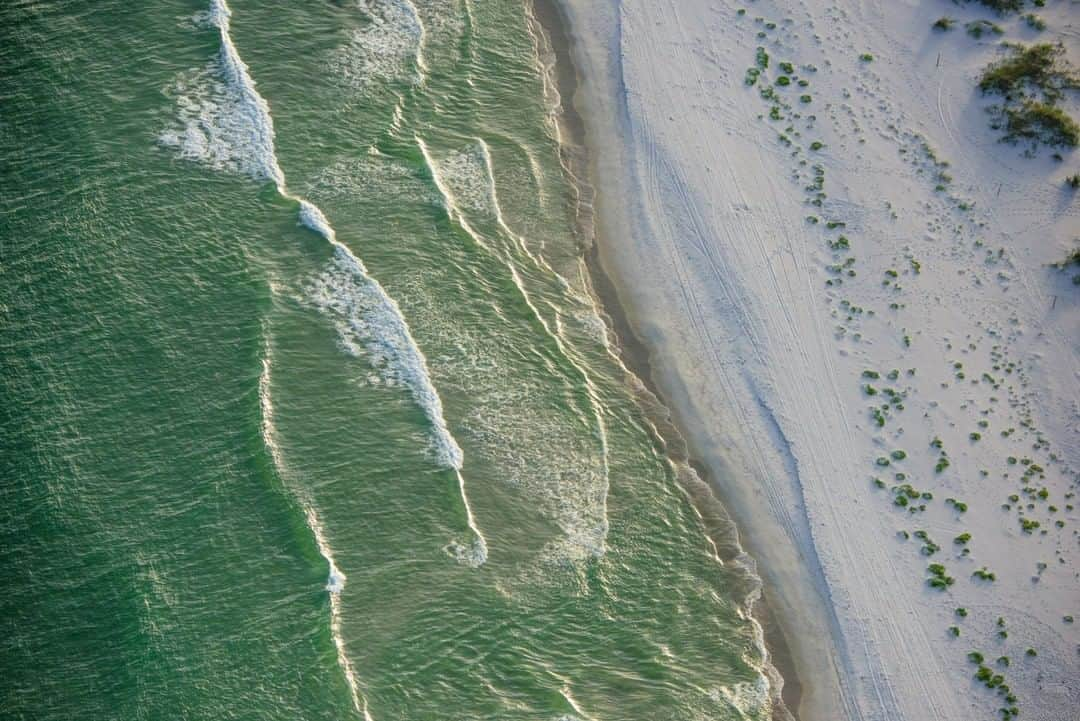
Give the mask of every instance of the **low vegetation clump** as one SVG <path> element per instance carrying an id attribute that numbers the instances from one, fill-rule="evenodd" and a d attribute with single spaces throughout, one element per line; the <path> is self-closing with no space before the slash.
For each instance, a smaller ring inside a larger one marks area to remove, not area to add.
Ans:
<path id="1" fill-rule="evenodd" d="M 981 4 L 995 10 L 1001 14 L 1006 14 L 1012 12 L 1018 12 L 1023 9 L 1024 0 L 976 0 Z M 965 0 L 965 2 L 972 2 L 972 0 Z"/>
<path id="2" fill-rule="evenodd" d="M 955 579 L 947 574 L 945 567 L 941 564 L 935 563 L 929 565 L 927 569 L 931 576 L 927 580 L 927 584 L 933 588 L 940 590 L 944 590 L 955 583 Z"/>
<path id="3" fill-rule="evenodd" d="M 1063 59 L 1065 47 L 1061 44 L 1042 43 L 1034 45 L 1006 44 L 1012 52 L 1010 56 L 987 67 L 980 79 L 979 88 L 985 93 L 998 93 L 1009 99 L 1036 90 L 1048 100 L 1053 101 L 1060 99 L 1064 91 L 1078 88 L 1075 72 Z"/>
<path id="4" fill-rule="evenodd" d="M 1080 89 L 1080 77 L 1064 58 L 1064 46 L 1060 44 L 1042 43 L 1031 45 L 1009 44 L 1010 56 L 988 66 L 980 77 L 979 88 L 985 94 L 1000 95 L 1004 101 L 1002 105 L 989 108 L 994 118 L 992 128 L 1005 130 L 1004 140 L 1008 142 L 1031 141 L 1034 146 L 1043 143 L 1048 145 L 1074 147 L 1080 143 L 1080 125 L 1057 105 L 1066 92 Z"/>
<path id="5" fill-rule="evenodd" d="M 1046 29 L 1047 26 L 1045 21 L 1039 16 L 1033 13 L 1024 14 L 1024 19 L 1028 26 L 1038 31 L 1042 31 Z"/>
<path id="6" fill-rule="evenodd" d="M 965 26 L 967 33 L 974 38 L 979 39 L 983 37 L 983 35 L 991 33 L 997 35 L 1001 35 L 1005 32 L 1001 27 L 996 24 L 986 20 L 978 20 L 967 23 Z"/>
<path id="7" fill-rule="evenodd" d="M 955 19 L 945 16 L 944 16 L 935 21 L 932 28 L 943 31 L 948 31 L 952 29 L 955 24 Z"/>
<path id="8" fill-rule="evenodd" d="M 1065 112 L 1055 105 L 1039 101 L 1027 100 L 1017 107 L 1004 107 L 992 127 L 1005 130 L 1005 135 L 1001 138 L 1006 142 L 1016 142 L 1022 140 L 1029 140 L 1036 145 L 1040 143 L 1060 147 L 1076 147 L 1080 142 L 1080 125 Z"/>

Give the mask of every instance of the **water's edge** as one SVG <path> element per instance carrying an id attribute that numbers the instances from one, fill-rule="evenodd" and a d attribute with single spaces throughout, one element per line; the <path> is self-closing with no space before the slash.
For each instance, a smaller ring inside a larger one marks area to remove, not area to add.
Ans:
<path id="1" fill-rule="evenodd" d="M 564 165 L 578 195 L 578 226 L 582 241 L 582 252 L 595 302 L 605 318 L 613 342 L 611 346 L 629 372 L 642 386 L 636 394 L 639 403 L 663 442 L 666 453 L 673 462 L 690 466 L 701 479 L 704 488 L 689 494 L 693 501 L 710 508 L 698 508 L 704 518 L 720 516 L 722 528 L 709 527 L 710 535 L 724 536 L 713 539 L 726 562 L 744 555 L 734 523 L 723 507 L 722 493 L 706 465 L 697 459 L 689 447 L 685 435 L 676 424 L 667 402 L 654 379 L 650 349 L 634 328 L 620 299 L 617 284 L 602 263 L 600 245 L 608 243 L 593 216 L 593 204 L 596 194 L 586 130 L 587 120 L 578 109 L 574 99 L 580 86 L 578 66 L 574 59 L 570 21 L 561 5 L 562 0 L 533 0 L 533 14 L 547 35 L 554 57 L 557 88 L 560 96 L 559 122 L 563 130 L 561 150 Z M 768 655 L 765 671 L 774 687 L 773 716 L 777 720 L 797 717 L 802 695 L 799 673 L 779 619 L 768 601 L 769 590 L 762 581 L 761 593 L 748 600 L 747 613 L 761 626 Z"/>

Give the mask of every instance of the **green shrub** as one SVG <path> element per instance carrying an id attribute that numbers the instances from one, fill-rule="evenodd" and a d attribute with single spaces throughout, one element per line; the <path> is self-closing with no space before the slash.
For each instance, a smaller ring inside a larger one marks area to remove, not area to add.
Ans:
<path id="1" fill-rule="evenodd" d="M 1005 32 L 1001 27 L 996 24 L 982 19 L 970 22 L 965 25 L 965 29 L 969 35 L 977 39 L 982 38 L 984 34 L 991 33 L 997 35 L 1001 35 Z"/>
<path id="2" fill-rule="evenodd" d="M 1065 50 L 1062 44 L 1040 43 L 1032 45 L 1009 44 L 1010 56 L 987 67 L 980 78 L 979 87 L 984 93 L 1001 95 L 1008 99 L 1014 99 L 1024 91 L 1039 91 L 1048 102 L 1057 102 L 1065 90 L 1078 88 L 1078 81 L 1071 67 L 1062 60 Z"/>
<path id="3" fill-rule="evenodd" d="M 977 651 L 970 651 L 967 656 L 970 661 L 977 664 L 982 664 L 984 660 L 984 655 Z"/>
<path id="4" fill-rule="evenodd" d="M 956 21 L 952 18 L 944 16 L 935 21 L 932 27 L 935 29 L 943 31 L 948 31 L 952 29 Z"/>
<path id="5" fill-rule="evenodd" d="M 1005 106 L 995 110 L 997 117 L 992 127 L 1005 130 L 1003 141 L 1012 143 L 1022 140 L 1030 140 L 1034 144 L 1042 143 L 1056 147 L 1074 147 L 1080 144 L 1080 125 L 1065 112 L 1053 104 L 1034 100 L 1026 100 L 1017 106 Z"/>
<path id="6" fill-rule="evenodd" d="M 1011 12 L 1018 12 L 1023 8 L 1024 0 L 976 0 L 983 5 L 1004 14 Z M 972 0 L 965 0 L 965 2 L 972 2 Z"/>

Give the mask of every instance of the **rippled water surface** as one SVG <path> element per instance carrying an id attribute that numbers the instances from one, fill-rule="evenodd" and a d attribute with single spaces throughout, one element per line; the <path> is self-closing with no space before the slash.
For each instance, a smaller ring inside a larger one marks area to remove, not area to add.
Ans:
<path id="1" fill-rule="evenodd" d="M 547 39 L 528 1 L 349 0 L 291 3 L 156 0 L 142 3 L 14 0 L 0 6 L 0 362 L 0 582 L 0 707 L 12 719 L 731 719 L 768 717 L 757 628 L 742 611 L 756 579 L 738 564 L 720 562 L 704 522 L 636 400 L 635 384 L 616 358 L 589 289 L 574 190 L 562 165 Z"/>

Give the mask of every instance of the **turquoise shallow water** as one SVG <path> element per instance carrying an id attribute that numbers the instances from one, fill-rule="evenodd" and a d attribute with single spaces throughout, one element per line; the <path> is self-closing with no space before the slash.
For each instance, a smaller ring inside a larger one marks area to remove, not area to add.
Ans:
<path id="1" fill-rule="evenodd" d="M 767 717 L 758 632 L 742 609 L 757 580 L 741 566 L 720 561 L 703 520 L 638 404 L 589 292 L 573 189 L 562 166 L 544 36 L 528 2 L 370 0 L 308 3 L 80 2 L 7 2 L 0 10 L 0 94 L 0 361 L 0 519 L 0 703 L 5 718 L 424 719 L 726 719 Z"/>

